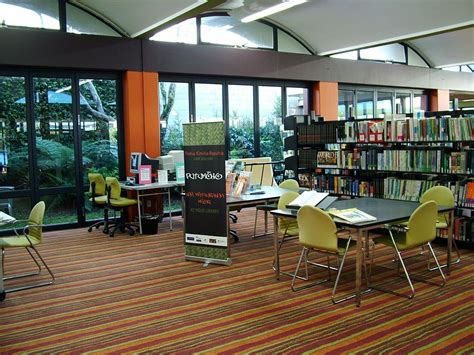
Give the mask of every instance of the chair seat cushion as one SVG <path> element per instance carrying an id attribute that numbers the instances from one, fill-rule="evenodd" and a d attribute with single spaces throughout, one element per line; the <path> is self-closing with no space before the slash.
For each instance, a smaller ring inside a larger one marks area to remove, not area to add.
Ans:
<path id="1" fill-rule="evenodd" d="M 135 199 L 131 199 L 123 197 L 119 197 L 121 198 L 114 199 L 110 199 L 110 205 L 113 207 L 125 207 L 135 205 L 137 204 L 137 200 Z"/>
<path id="2" fill-rule="evenodd" d="M 441 229 L 443 229 L 448 228 L 448 224 L 444 221 L 437 221 L 436 226 L 436 228 Z"/>
<path id="3" fill-rule="evenodd" d="M 395 243 L 398 249 L 401 251 L 408 249 L 410 249 L 416 247 L 416 245 L 408 245 L 406 241 L 406 234 L 404 233 L 394 233 L 394 237 Z M 384 236 L 378 237 L 373 239 L 375 243 L 380 243 L 387 246 L 392 247 L 393 247 L 393 244 L 389 235 Z M 419 243 L 420 246 L 427 243 Z"/>
<path id="4" fill-rule="evenodd" d="M 95 203 L 101 205 L 105 205 L 107 202 L 107 196 L 105 195 L 103 196 L 96 196 L 95 199 Z M 94 202 L 93 198 L 89 198 L 90 203 L 91 202 Z"/>
<path id="5" fill-rule="evenodd" d="M 344 255 L 347 244 L 347 239 L 342 238 L 338 238 L 337 241 L 337 254 L 341 256 Z M 326 253 L 328 252 L 331 253 L 335 253 L 335 251 L 333 250 L 328 250 L 312 247 L 314 246 L 302 244 L 303 245 L 314 250 L 315 250 Z M 349 249 L 355 248 L 357 244 L 356 241 L 351 239 L 349 247 Z"/>
<path id="6" fill-rule="evenodd" d="M 30 243 L 26 237 L 22 235 L 23 236 L 17 237 L 19 236 L 14 236 L 4 237 L 0 238 L 0 248 L 19 247 L 28 247 L 32 244 L 35 245 L 39 244 L 39 242 L 36 238 L 32 237 L 28 238 L 31 240 L 31 244 Z"/>

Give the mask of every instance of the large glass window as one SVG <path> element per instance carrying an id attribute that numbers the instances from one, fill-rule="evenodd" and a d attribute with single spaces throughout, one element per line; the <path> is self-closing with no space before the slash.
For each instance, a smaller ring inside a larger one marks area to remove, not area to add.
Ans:
<path id="1" fill-rule="evenodd" d="M 264 86 L 259 86 L 258 89 L 259 99 L 258 103 L 259 111 L 260 139 L 260 157 L 268 156 L 272 158 L 272 161 L 279 161 L 283 159 L 282 119 L 283 114 L 282 99 L 282 87 Z"/>
<path id="2" fill-rule="evenodd" d="M 350 117 L 354 117 L 354 92 L 350 90 L 339 90 L 338 97 L 338 119 L 340 120 L 344 120 Z"/>
<path id="3" fill-rule="evenodd" d="M 150 38 L 150 40 L 179 43 L 197 44 L 197 34 L 196 19 L 192 18 L 170 27 L 158 33 Z"/>
<path id="4" fill-rule="evenodd" d="M 225 45 L 229 45 L 256 48 L 273 48 L 273 33 L 272 28 L 262 23 L 256 21 L 249 23 L 243 23 L 229 16 L 206 16 L 201 18 L 201 41 L 204 42 Z"/>
<path id="5" fill-rule="evenodd" d="M 228 85 L 229 127 L 229 158 L 246 158 L 254 156 L 254 118 L 253 109 L 254 105 L 253 92 L 253 86 L 247 85 Z"/>
<path id="6" fill-rule="evenodd" d="M 15 26 L 39 28 L 59 30 L 59 20 L 58 0 L 24 0 L 20 1 L 16 0 L 0 0 L 0 23 L 9 26 Z"/>
<path id="7" fill-rule="evenodd" d="M 171 82 L 160 82 L 159 88 L 160 90 L 160 131 L 161 155 L 165 155 L 171 150 L 179 150 L 183 149 L 183 131 L 182 124 L 188 122 L 190 117 L 189 108 L 189 83 Z"/>
<path id="8" fill-rule="evenodd" d="M 413 104 L 413 112 L 423 110 L 423 111 L 427 111 L 428 109 L 428 95 L 423 93 L 414 93 Z"/>
<path id="9" fill-rule="evenodd" d="M 71 186 L 75 185 L 75 164 L 73 118 L 72 109 L 72 81 L 68 78 L 41 78 L 37 77 L 33 79 L 34 93 L 34 106 L 36 141 L 37 162 L 40 173 L 38 177 L 40 187 L 67 186 Z"/>
<path id="10" fill-rule="evenodd" d="M 357 99 L 357 118 L 360 119 L 373 118 L 374 102 L 374 92 L 372 91 L 357 91 L 356 95 Z"/>
<path id="11" fill-rule="evenodd" d="M 380 118 L 384 118 L 386 114 L 393 114 L 393 93 L 389 92 L 377 91 L 377 117 Z"/>
<path id="12" fill-rule="evenodd" d="M 400 113 L 400 114 L 413 112 L 412 111 L 411 106 L 411 94 L 409 93 L 403 93 L 397 92 L 396 95 L 395 106 L 396 104 L 396 113 Z"/>
<path id="13" fill-rule="evenodd" d="M 292 115 L 309 114 L 308 89 L 304 88 L 286 87 L 286 103 L 287 107 L 286 111 L 286 115 Z"/>
<path id="14" fill-rule="evenodd" d="M 222 86 L 221 84 L 211 84 L 197 83 L 195 86 L 195 94 L 196 116 L 196 122 L 203 122 L 214 121 L 223 119 L 223 109 Z"/>
<path id="15" fill-rule="evenodd" d="M 25 77 L 9 76 L 0 76 L 0 178 L 0 185 L 3 190 L 20 189 L 28 189 L 30 186 L 29 161 L 28 140 L 28 129 L 26 117 L 26 102 Z"/>
<path id="16" fill-rule="evenodd" d="M 390 44 L 388 45 L 384 45 L 360 50 L 360 57 L 361 59 L 385 61 L 394 62 L 406 63 L 405 52 L 404 47 L 399 44 Z"/>

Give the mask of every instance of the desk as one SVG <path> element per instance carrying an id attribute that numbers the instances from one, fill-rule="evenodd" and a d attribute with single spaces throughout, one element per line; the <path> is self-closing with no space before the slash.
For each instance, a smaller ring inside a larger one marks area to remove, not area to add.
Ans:
<path id="1" fill-rule="evenodd" d="M 168 194 L 169 221 L 170 227 L 170 232 L 172 229 L 172 223 L 171 200 L 171 188 L 179 186 L 184 186 L 184 183 L 178 183 L 175 181 L 170 181 L 166 184 L 160 183 L 155 183 L 136 185 L 128 185 L 121 183 L 121 189 L 131 191 L 135 191 L 137 195 L 138 205 L 139 231 L 142 235 L 141 210 L 141 198 L 148 196 L 152 196 L 163 195 Z M 154 192 L 149 192 L 149 190 L 153 190 L 156 189 L 164 190 L 166 191 Z"/>
<path id="2" fill-rule="evenodd" d="M 364 239 L 368 238 L 368 231 L 382 227 L 386 224 L 407 220 L 413 212 L 420 204 L 416 202 L 393 200 L 389 200 L 377 198 L 355 198 L 357 199 L 339 200 L 334 202 L 330 207 L 338 209 L 357 208 L 377 218 L 378 220 L 364 223 L 352 224 L 338 219 L 336 224 L 350 230 L 355 233 L 357 245 L 356 262 L 356 305 L 360 307 L 361 299 L 362 273 L 362 247 Z M 298 216 L 289 210 L 281 210 L 271 211 L 274 221 L 274 243 L 275 277 L 279 280 L 280 272 L 280 268 L 278 248 L 279 233 L 278 228 L 278 217 L 291 218 L 295 219 Z M 452 238 L 452 222 L 448 235 L 448 252 L 447 269 L 449 273 Z M 454 212 L 453 208 L 442 206 L 438 206 L 438 212 L 450 212 L 452 219 Z"/>

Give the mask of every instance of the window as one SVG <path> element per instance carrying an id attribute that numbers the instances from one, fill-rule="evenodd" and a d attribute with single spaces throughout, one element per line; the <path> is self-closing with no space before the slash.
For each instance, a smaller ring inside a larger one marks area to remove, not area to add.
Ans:
<path id="1" fill-rule="evenodd" d="M 23 0 L 20 2 L 17 0 L 0 0 L 0 23 L 9 26 L 31 27 L 38 28 L 59 30 L 59 17 L 58 0 Z"/>
<path id="2" fill-rule="evenodd" d="M 362 59 L 383 61 L 392 62 L 406 63 L 404 47 L 399 44 L 391 44 L 385 45 L 360 50 L 360 58 Z"/>
<path id="3" fill-rule="evenodd" d="M 427 111 L 428 109 L 428 95 L 424 93 L 414 93 L 413 104 L 413 112 L 420 111 L 420 110 Z"/>
<path id="4" fill-rule="evenodd" d="M 386 114 L 392 114 L 393 112 L 393 95 L 391 92 L 387 92 L 377 91 L 377 117 L 380 118 L 384 118 Z"/>
<path id="5" fill-rule="evenodd" d="M 302 88 L 286 87 L 286 101 L 287 107 L 286 112 L 286 116 L 291 115 L 309 114 L 308 89 Z"/>
<path id="6" fill-rule="evenodd" d="M 223 120 L 223 109 L 222 86 L 221 84 L 207 84 L 199 83 L 195 85 L 195 94 L 196 116 L 196 122 L 206 122 L 219 120 Z"/>
<path id="7" fill-rule="evenodd" d="M 278 39 L 278 51 L 281 52 L 294 53 L 307 54 L 311 54 L 311 52 L 294 38 L 285 32 L 279 29 L 278 29 L 277 33 Z"/>
<path id="8" fill-rule="evenodd" d="M 412 112 L 411 105 L 411 94 L 409 93 L 401 93 L 397 92 L 396 94 L 396 98 L 395 103 L 396 111 L 395 113 L 403 114 L 404 113 L 410 113 Z"/>
<path id="9" fill-rule="evenodd" d="M 208 43 L 256 48 L 273 48 L 273 31 L 271 27 L 257 21 L 245 24 L 229 16 L 206 16 L 201 18 L 201 41 L 204 43 Z"/>
<path id="10" fill-rule="evenodd" d="M 344 120 L 350 117 L 354 117 L 354 93 L 353 91 L 345 90 L 339 90 L 338 97 L 339 95 L 338 104 L 338 119 L 340 120 Z"/>
<path id="11" fill-rule="evenodd" d="M 283 111 L 282 110 L 282 87 L 264 86 L 258 86 L 259 102 L 259 111 L 260 143 L 260 157 L 268 156 L 272 158 L 272 161 L 279 161 L 283 159 L 283 140 L 281 131 Z"/>
<path id="12" fill-rule="evenodd" d="M 246 158 L 254 156 L 254 117 L 253 110 L 254 106 L 253 91 L 253 86 L 249 85 L 228 85 L 228 91 L 229 103 L 228 101 L 229 111 L 228 125 L 229 127 L 229 158 Z"/>
<path id="13" fill-rule="evenodd" d="M 149 39 L 151 40 L 180 43 L 197 44 L 197 34 L 196 19 L 192 18 L 170 27 L 158 33 Z"/>
<path id="14" fill-rule="evenodd" d="M 360 119 L 373 118 L 374 102 L 374 92 L 372 91 L 358 91 L 356 92 L 357 102 L 357 119 Z"/>
<path id="15" fill-rule="evenodd" d="M 413 49 L 409 48 L 408 49 L 408 65 L 412 66 L 429 67 L 429 66 Z"/>

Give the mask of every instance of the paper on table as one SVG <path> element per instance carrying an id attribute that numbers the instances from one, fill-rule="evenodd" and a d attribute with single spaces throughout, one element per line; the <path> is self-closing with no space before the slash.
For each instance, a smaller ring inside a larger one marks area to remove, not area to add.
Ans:
<path id="1" fill-rule="evenodd" d="M 0 211 L 0 224 L 10 223 L 15 221 L 17 220 L 13 217 L 5 213 Z"/>
<path id="2" fill-rule="evenodd" d="M 349 209 L 340 210 L 332 209 L 328 210 L 327 212 L 336 217 L 349 222 L 352 223 L 362 223 L 364 222 L 375 221 L 376 219 L 377 218 L 364 212 L 356 208 L 351 208 Z"/>
<path id="3" fill-rule="evenodd" d="M 305 191 L 295 199 L 288 204 L 287 206 L 288 208 L 295 207 L 301 207 L 305 205 L 317 206 L 323 199 L 329 195 L 329 193 L 325 193 L 313 191 Z"/>

